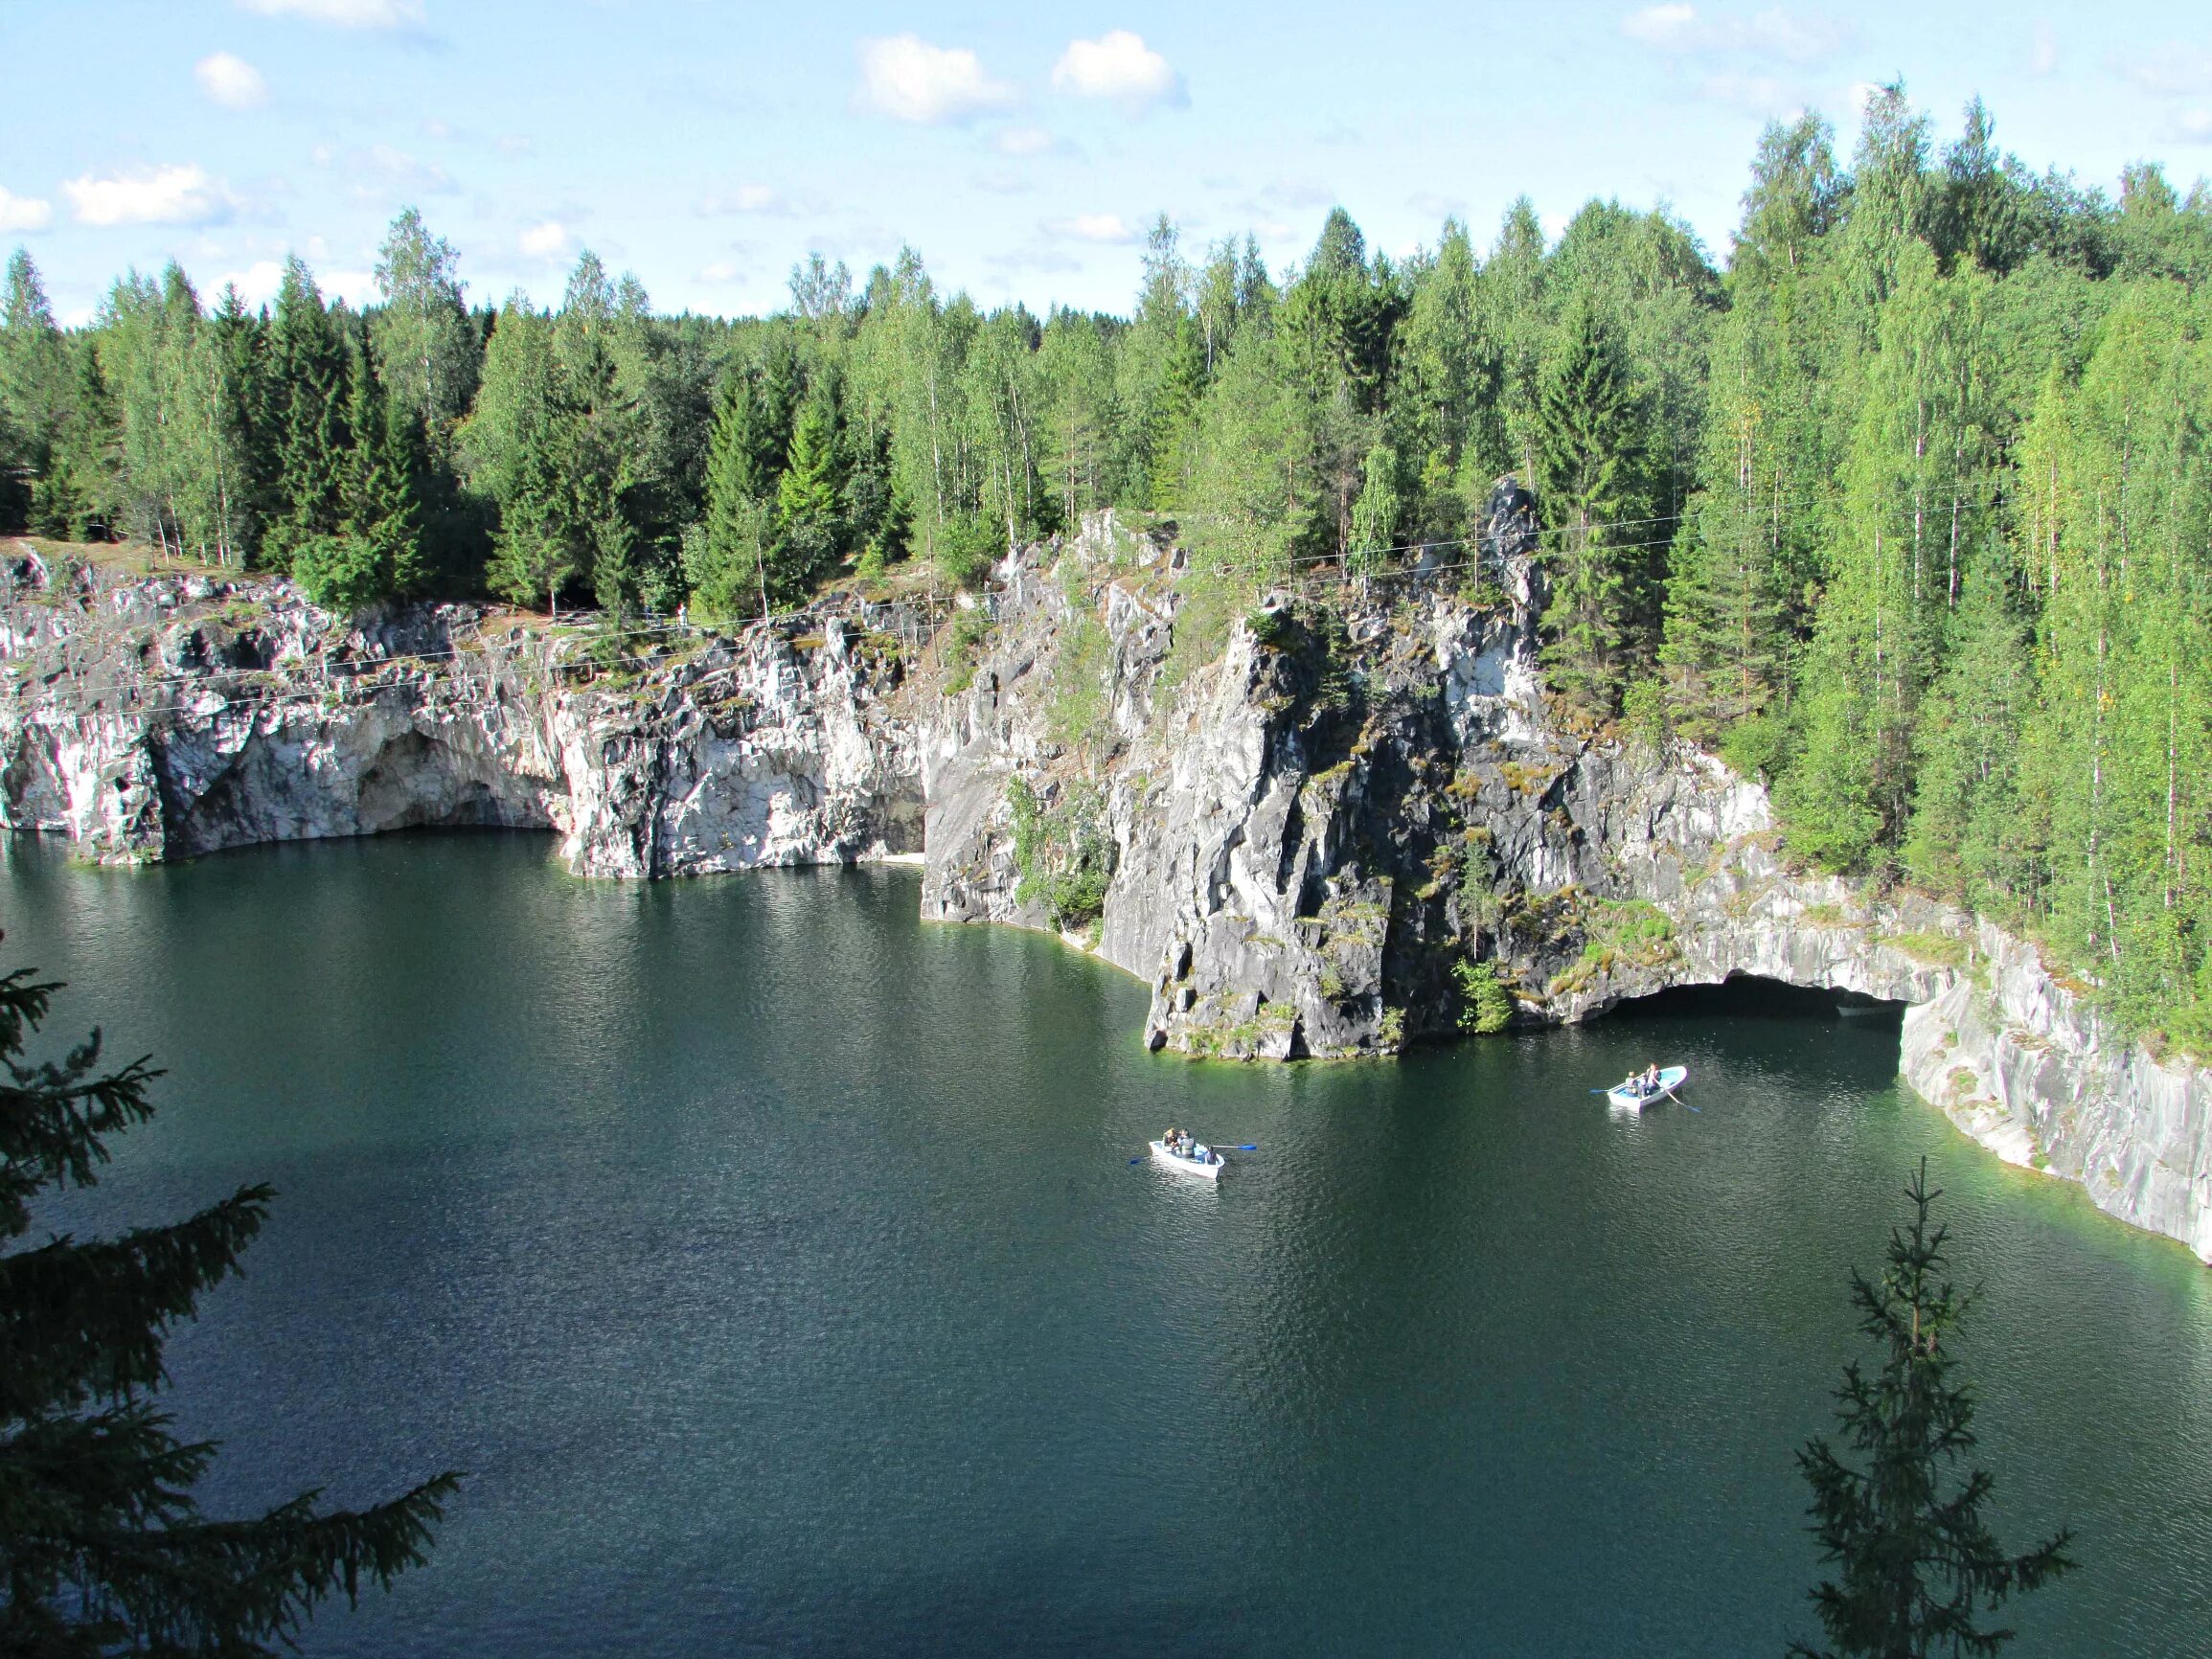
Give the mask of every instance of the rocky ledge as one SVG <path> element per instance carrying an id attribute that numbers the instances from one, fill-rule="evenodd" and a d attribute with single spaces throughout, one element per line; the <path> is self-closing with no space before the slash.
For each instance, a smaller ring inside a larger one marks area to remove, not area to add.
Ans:
<path id="1" fill-rule="evenodd" d="M 1285 1058 L 1382 1055 L 1471 1026 L 1576 1021 L 1665 988 L 1749 974 L 1907 1004 L 1901 1059 L 1908 1082 L 2007 1160 L 2083 1182 L 2101 1207 L 2212 1257 L 2212 1079 L 2117 1039 L 2027 945 L 1950 907 L 1794 869 L 1762 790 L 1701 754 L 1582 728 L 1543 693 L 1530 623 L 1543 602 L 1528 501 L 1508 487 L 1492 501 L 1479 583 L 1445 569 L 1237 605 L 1185 568 L 1174 537 L 1094 519 L 1074 541 L 1011 556 L 986 600 L 935 627 L 919 607 L 847 600 L 727 636 L 692 630 L 560 628 L 470 606 L 418 607 L 348 626 L 266 579 L 121 578 L 99 566 L 15 559 L 0 621 L 0 824 L 68 834 L 86 856 L 113 862 L 175 857 L 251 843 L 450 823 L 553 829 L 580 875 L 637 877 L 922 854 L 924 916 L 1049 928 L 1149 983 L 1148 1045 L 1200 1057 Z"/>

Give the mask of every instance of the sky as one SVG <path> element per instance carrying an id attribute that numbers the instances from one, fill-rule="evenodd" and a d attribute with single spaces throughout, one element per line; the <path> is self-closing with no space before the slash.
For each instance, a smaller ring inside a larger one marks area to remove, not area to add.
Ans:
<path id="1" fill-rule="evenodd" d="M 1831 119 L 1847 152 L 1868 87 L 1899 77 L 1948 143 L 1969 97 L 1985 98 L 2004 148 L 2113 190 L 2123 165 L 2155 159 L 2181 188 L 2212 170 L 2212 8 L 2201 4 L 1958 4 L 1936 0 L 1771 5 L 1673 0 L 1622 4 L 711 4 L 704 0 L 0 0 L 0 57 L 11 94 L 0 152 L 0 245 L 28 247 L 64 321 L 86 321 L 118 273 L 180 261 L 207 296 L 232 282 L 251 303 L 268 298 L 288 251 L 307 257 L 328 292 L 365 303 L 383 229 L 410 203 L 457 248 L 471 302 L 495 304 L 516 290 L 552 304 L 581 248 L 642 279 L 658 308 L 741 315 L 785 305 L 791 266 L 814 251 L 864 273 L 912 244 L 945 289 L 966 287 L 980 303 L 1127 310 L 1138 287 L 1144 231 L 1164 211 L 1191 252 L 1250 230 L 1274 269 L 1305 255 L 1333 203 L 1346 206 L 1378 250 L 1410 253 L 1457 214 L 1486 246 L 1511 200 L 1526 193 L 1553 235 L 1592 196 L 1677 212 L 1723 260 L 1760 127 L 1809 107 Z"/>

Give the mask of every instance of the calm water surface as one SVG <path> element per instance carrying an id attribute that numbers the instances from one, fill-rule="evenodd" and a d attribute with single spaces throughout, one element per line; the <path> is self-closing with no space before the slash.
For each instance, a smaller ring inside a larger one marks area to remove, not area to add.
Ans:
<path id="1" fill-rule="evenodd" d="M 2064 1521 L 2079 1529 L 2084 1571 L 2018 1607 L 2021 1655 L 2212 1652 L 2212 1275 L 2178 1248 L 2102 1217 L 2074 1189 L 2004 1168 L 1896 1086 L 1895 1029 L 1713 1000 L 1370 1066 L 1202 1067 L 1140 1052 L 1141 986 L 1033 935 L 919 924 L 911 872 L 785 873 L 640 887 L 576 882 L 549 866 L 543 839 L 479 835 L 270 849 L 145 873 L 87 871 L 18 840 L 0 870 L 1 956 L 73 981 L 52 1032 L 104 1022 L 117 1056 L 151 1050 L 170 1068 L 157 1123 L 126 1141 L 106 1186 L 50 1213 L 56 1226 L 161 1219 L 263 1177 L 282 1197 L 248 1268 L 171 1348 L 183 1426 L 230 1442 L 212 1497 L 246 1509 L 314 1484 L 359 1503 L 449 1465 L 472 1471 L 431 1568 L 308 1632 L 310 1654 L 1771 1654 L 1812 1628 L 1802 1593 L 1815 1572 L 1791 1450 L 1827 1421 L 1828 1389 L 1854 1348 L 1846 1270 L 1875 1262 L 1906 1170 L 1926 1152 L 1984 1304 L 1966 1336 L 2007 1541 Z M 1168 1121 L 1260 1146 L 1211 1191 L 1127 1160 Z M 1655 1057 L 1688 1064 L 1698 1106 L 1624 1122 L 1585 1091 Z"/>

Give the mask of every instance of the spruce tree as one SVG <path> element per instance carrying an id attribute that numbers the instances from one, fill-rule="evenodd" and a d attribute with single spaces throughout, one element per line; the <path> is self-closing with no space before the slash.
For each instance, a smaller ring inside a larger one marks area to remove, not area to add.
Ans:
<path id="1" fill-rule="evenodd" d="M 764 617 L 768 609 L 764 544 L 768 529 L 758 453 L 760 414 L 752 375 L 741 371 L 725 376 L 708 451 L 705 517 L 687 547 L 686 577 L 702 615 L 724 619 L 755 609 Z"/>
<path id="2" fill-rule="evenodd" d="M 1812 1493 L 1812 1531 L 1837 1575 L 1811 1591 L 1828 1646 L 1792 1646 L 1798 1659 L 1923 1659 L 1996 1653 L 2015 1632 L 1982 1622 L 2015 1594 L 2032 1590 L 2071 1569 L 2066 1530 L 2019 1557 L 2004 1554 L 1983 1515 L 1994 1479 L 1980 1467 L 1956 1476 L 1956 1467 L 1976 1446 L 1973 1390 L 1958 1373 L 1950 1341 L 1973 1300 L 1948 1279 L 1948 1225 L 1930 1226 L 1930 1210 L 1941 1193 L 1927 1190 L 1925 1158 L 1904 1191 L 1913 1215 L 1887 1242 L 1888 1264 L 1877 1284 L 1852 1274 L 1860 1329 L 1881 1350 L 1879 1368 L 1871 1376 L 1852 1360 L 1835 1398 L 1849 1463 L 1822 1437 L 1814 1437 L 1797 1456 Z"/>
<path id="3" fill-rule="evenodd" d="M 366 1511 L 320 1511 L 311 1491 L 249 1520 L 204 1517 L 193 1492 L 219 1448 L 180 1439 L 155 1398 L 168 1381 L 162 1349 L 169 1329 L 193 1316 L 202 1294 L 238 1272 L 239 1255 L 263 1225 L 274 1194 L 266 1186 L 247 1187 L 186 1220 L 97 1239 L 63 1236 L 30 1244 L 34 1201 L 42 1191 L 93 1187 L 113 1137 L 149 1119 L 148 1086 L 159 1074 L 143 1059 L 103 1072 L 98 1032 L 60 1060 L 31 1064 L 23 1053 L 57 989 L 19 970 L 0 978 L 0 1652 L 60 1658 L 116 1653 L 262 1655 L 284 1650 L 317 1605 L 422 1564 L 457 1476 L 445 1474 Z"/>
<path id="4" fill-rule="evenodd" d="M 19 247 L 9 261 L 0 298 L 0 522 L 55 534 L 47 526 L 55 516 L 51 505 L 41 503 L 41 487 L 54 472 L 56 444 L 67 409 L 70 381 L 68 346 L 57 325 L 37 270 L 27 252 Z"/>
<path id="5" fill-rule="evenodd" d="M 342 519 L 343 476 L 350 441 L 344 421 L 348 397 L 345 350 L 307 265 L 295 256 L 286 261 L 277 299 L 271 331 L 270 373 L 278 408 L 276 516 L 263 536 L 262 558 L 274 569 L 288 570 L 292 550 L 305 541 L 336 533 Z"/>
<path id="6" fill-rule="evenodd" d="M 777 545 L 771 557 L 768 580 L 771 590 L 790 598 L 802 597 L 809 585 L 830 568 L 841 554 L 844 531 L 836 446 L 836 410 L 826 384 L 808 396 L 794 426 L 787 460 L 776 490 Z"/>
<path id="7" fill-rule="evenodd" d="M 1553 596 L 1544 620 L 1552 641 L 1545 656 L 1560 690 L 1588 712 L 1606 714 L 1616 704 L 1628 669 L 1651 645 L 1653 557 L 1644 443 L 1644 418 L 1613 341 L 1587 304 L 1577 302 L 1562 325 L 1559 346 L 1543 378 L 1539 410 L 1539 495 L 1550 534 Z"/>
<path id="8" fill-rule="evenodd" d="M 293 572 L 317 604 L 349 614 L 412 590 L 421 580 L 421 514 L 413 492 L 414 460 L 404 436 L 415 428 L 413 411 L 395 411 L 381 385 L 371 353 L 358 347 L 350 355 L 347 428 L 353 441 L 341 476 L 340 523 L 335 531 L 301 541 L 293 551 Z"/>

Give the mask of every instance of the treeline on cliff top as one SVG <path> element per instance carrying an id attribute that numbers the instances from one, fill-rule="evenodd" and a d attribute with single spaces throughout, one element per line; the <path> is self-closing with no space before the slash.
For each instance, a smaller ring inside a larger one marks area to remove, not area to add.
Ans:
<path id="1" fill-rule="evenodd" d="M 653 315 L 642 285 L 583 256 L 557 307 L 467 308 L 451 250 L 410 210 L 390 228 L 369 309 L 326 303 L 297 260 L 270 308 L 199 296 L 180 269 L 120 279 L 91 328 L 58 330 L 25 254 L 11 261 L 0 330 L 0 518 L 53 536 L 130 535 L 211 562 L 286 572 L 335 607 L 421 593 L 740 617 L 795 602 L 828 580 L 973 581 L 1009 540 L 1050 534 L 1104 504 L 1175 515 L 1205 580 L 1232 593 L 1303 568 L 1386 574 L 1408 545 L 1464 539 L 1496 478 L 1514 472 L 1537 493 L 1553 596 L 1543 621 L 1553 686 L 1585 718 L 1684 735 L 1772 782 L 1795 848 L 1832 868 L 1903 876 L 2034 933 L 2135 1029 L 2212 1050 L 2212 197 L 2136 166 L 2114 199 L 2001 153 L 1978 102 L 1947 146 L 1895 86 L 1876 94 L 1847 167 L 1814 117 L 1765 132 L 1724 273 L 1677 218 L 1592 201 L 1550 246 L 1524 199 L 1482 255 L 1461 223 L 1402 262 L 1374 254 L 1339 210 L 1302 266 L 1270 273 L 1248 237 L 1190 258 L 1163 219 L 1131 316 L 993 310 L 939 291 L 912 252 L 859 284 L 817 260 L 794 273 L 789 309 L 761 320 Z"/>

